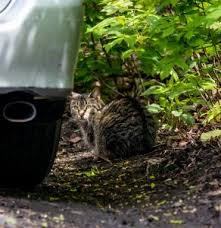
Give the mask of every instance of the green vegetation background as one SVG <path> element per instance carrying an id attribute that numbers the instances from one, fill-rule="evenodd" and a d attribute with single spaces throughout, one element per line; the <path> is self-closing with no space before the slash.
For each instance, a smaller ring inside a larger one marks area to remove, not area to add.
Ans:
<path id="1" fill-rule="evenodd" d="M 81 47 L 77 68 L 75 74 L 75 90 L 91 90 L 94 81 L 100 80 L 102 87 L 103 96 L 110 99 L 116 91 L 121 92 L 121 84 L 136 82 L 136 94 L 146 100 L 147 108 L 160 116 L 165 127 L 176 127 L 181 124 L 193 124 L 200 121 L 204 123 L 220 121 L 221 115 L 220 101 L 221 70 L 220 59 L 221 51 L 221 0 L 215 0 L 141 0 L 85 0 L 85 13 Z M 120 80 L 125 78 L 129 80 Z"/>

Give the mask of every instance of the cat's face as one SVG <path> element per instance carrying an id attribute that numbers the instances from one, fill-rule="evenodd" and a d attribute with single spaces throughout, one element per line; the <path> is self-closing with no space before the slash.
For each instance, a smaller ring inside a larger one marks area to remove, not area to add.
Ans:
<path id="1" fill-rule="evenodd" d="M 101 111 L 103 107 L 103 103 L 100 97 L 96 96 L 92 93 L 88 95 L 83 95 L 76 93 L 72 92 L 71 97 L 71 112 L 75 119 L 82 122 L 82 123 L 86 121 L 86 122 L 90 122 L 96 114 L 97 113 Z"/>

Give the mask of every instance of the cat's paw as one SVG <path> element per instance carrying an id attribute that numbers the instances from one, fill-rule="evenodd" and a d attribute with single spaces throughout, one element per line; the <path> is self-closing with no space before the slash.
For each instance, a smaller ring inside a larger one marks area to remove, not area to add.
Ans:
<path id="1" fill-rule="evenodd" d="M 107 162 L 112 165 L 113 163 L 110 161 L 111 160 L 106 157 L 95 152 L 93 152 L 93 157 L 94 155 L 93 160 L 94 161 L 103 160 Z"/>

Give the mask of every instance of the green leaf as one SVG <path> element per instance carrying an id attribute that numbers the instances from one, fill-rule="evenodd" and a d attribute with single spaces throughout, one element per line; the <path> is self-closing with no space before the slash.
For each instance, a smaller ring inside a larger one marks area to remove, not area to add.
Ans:
<path id="1" fill-rule="evenodd" d="M 122 53 L 122 59 L 124 60 L 131 57 L 132 54 L 134 54 L 134 50 L 132 49 L 130 49 Z"/>
<path id="2" fill-rule="evenodd" d="M 114 17 L 110 17 L 112 18 L 108 18 L 102 21 L 95 26 L 91 28 L 88 28 L 87 33 L 94 32 L 99 34 L 100 35 L 104 34 L 106 32 L 105 27 L 107 27 L 114 24 L 116 25 L 116 18 Z"/>
<path id="3" fill-rule="evenodd" d="M 211 78 L 207 78 L 209 79 L 201 80 L 200 85 L 203 90 L 212 90 L 216 88 L 217 86 L 215 80 Z"/>
<path id="4" fill-rule="evenodd" d="M 195 124 L 195 120 L 193 116 L 190 114 L 185 114 L 185 113 L 181 115 L 182 120 L 186 123 L 186 124 L 191 125 Z"/>
<path id="5" fill-rule="evenodd" d="M 218 129 L 204 133 L 202 133 L 200 139 L 202 142 L 206 142 L 211 140 L 213 138 L 217 137 L 221 137 L 221 130 L 219 129 Z"/>
<path id="6" fill-rule="evenodd" d="M 170 222 L 170 224 L 180 225 L 184 223 L 184 221 L 180 219 L 171 219 Z"/>
<path id="7" fill-rule="evenodd" d="M 206 19 L 210 19 L 217 20 L 220 18 L 221 18 L 221 4 L 219 5 L 214 8 L 212 7 L 208 10 L 209 12 L 206 17 Z"/>
<path id="8" fill-rule="evenodd" d="M 150 188 L 153 189 L 156 187 L 156 184 L 152 182 L 150 185 Z"/>
<path id="9" fill-rule="evenodd" d="M 153 94 L 153 95 L 156 94 L 162 94 L 167 92 L 168 90 L 169 89 L 163 86 L 161 86 L 155 85 L 157 86 L 152 86 L 148 89 L 145 91 L 144 92 L 142 95 L 147 96 Z"/>
<path id="10" fill-rule="evenodd" d="M 195 87 L 190 83 L 178 82 L 175 84 L 171 84 L 169 95 L 170 99 L 180 98 L 178 97 L 183 94 L 187 94 L 187 93 L 195 90 Z"/>
<path id="11" fill-rule="evenodd" d="M 154 104 L 156 103 L 149 105 L 147 108 L 149 112 L 154 113 L 159 113 L 164 110 L 163 109 L 159 104 Z"/>
<path id="12" fill-rule="evenodd" d="M 116 17 L 116 19 L 119 25 L 120 24 L 121 26 L 125 26 L 126 22 L 126 18 L 123 16 L 120 16 Z"/>
<path id="13" fill-rule="evenodd" d="M 125 38 L 122 37 L 118 38 L 109 43 L 105 45 L 104 46 L 105 50 L 108 52 L 115 46 L 119 44 L 121 44 L 124 39 Z"/>
<path id="14" fill-rule="evenodd" d="M 137 36 L 135 35 L 123 35 L 124 40 L 127 44 L 129 48 L 133 48 L 136 42 Z"/>
<path id="15" fill-rule="evenodd" d="M 106 12 L 106 14 L 111 16 L 112 15 L 117 13 L 118 12 L 122 13 L 127 11 L 129 8 L 133 6 L 133 2 L 129 0 L 123 0 L 113 1 L 109 1 L 103 0 L 102 3 L 103 5 L 104 3 L 104 7 L 102 11 L 105 12 Z"/>
<path id="16" fill-rule="evenodd" d="M 189 68 L 187 64 L 186 63 L 184 58 L 180 57 L 179 58 L 178 56 L 174 58 L 174 61 L 175 65 L 176 65 L 183 69 L 183 70 L 187 70 Z"/>
<path id="17" fill-rule="evenodd" d="M 215 122 L 220 122 L 221 118 L 221 100 L 219 100 L 213 105 L 212 105 L 207 113 L 206 119 L 205 119 L 204 123 Z"/>
<path id="18" fill-rule="evenodd" d="M 170 26 L 163 30 L 163 32 L 162 36 L 165 37 L 166 37 L 174 33 L 175 29 L 172 24 L 171 26 L 170 24 Z"/>
<path id="19" fill-rule="evenodd" d="M 172 115 L 174 115 L 175 117 L 179 117 L 184 113 L 182 111 L 172 111 Z"/>

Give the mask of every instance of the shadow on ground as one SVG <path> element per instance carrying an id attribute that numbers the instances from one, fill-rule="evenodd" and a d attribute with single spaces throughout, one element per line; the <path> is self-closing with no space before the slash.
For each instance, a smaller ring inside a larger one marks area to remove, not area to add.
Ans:
<path id="1" fill-rule="evenodd" d="M 85 147 L 78 130 L 69 121 L 65 121 L 63 128 L 63 132 L 59 152 L 52 170 L 48 178 L 32 192 L 2 192 L 0 195 L 38 201 L 46 201 L 58 205 L 77 203 L 86 205 L 84 209 L 79 212 L 85 211 L 89 204 L 106 213 L 116 214 L 122 218 L 120 225 L 125 225 L 129 227 L 136 226 L 138 220 L 143 226 L 170 227 L 177 225 L 182 225 L 186 227 L 219 227 L 221 222 L 221 179 L 221 158 L 220 143 L 218 139 L 205 143 L 200 142 L 199 137 L 203 129 L 195 128 L 190 131 L 176 132 L 159 132 L 158 137 L 157 144 L 153 152 L 149 154 L 135 157 L 122 161 L 114 161 L 112 165 L 103 161 L 94 161 L 92 155 Z"/>

